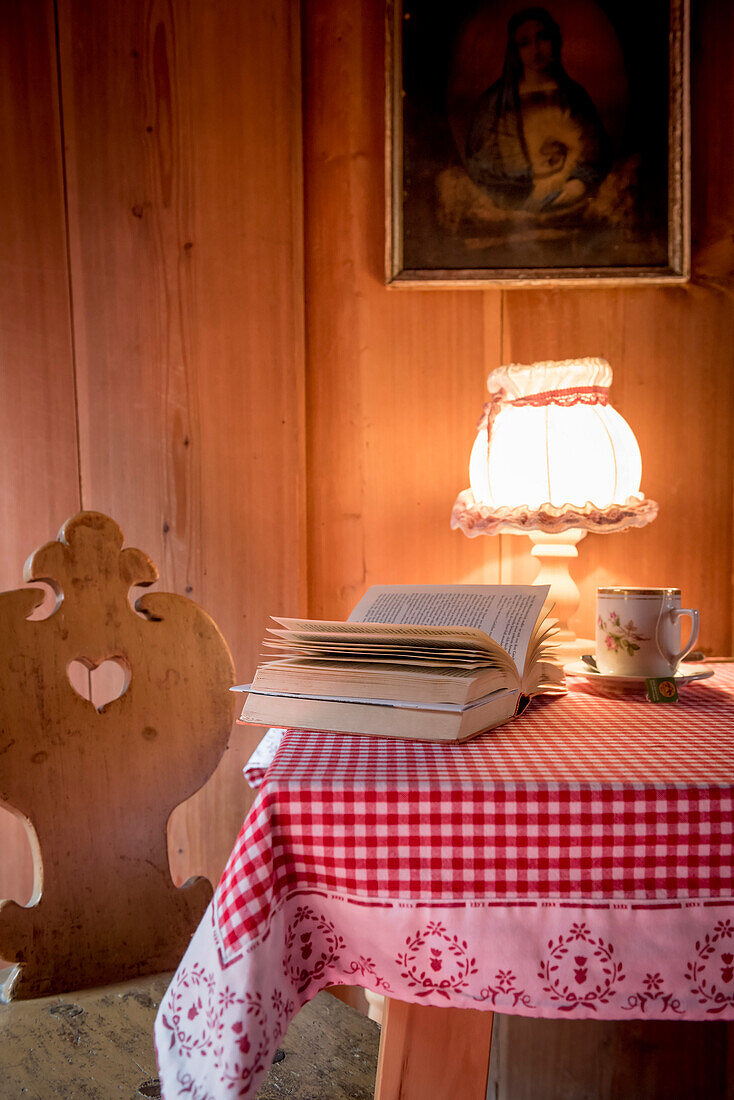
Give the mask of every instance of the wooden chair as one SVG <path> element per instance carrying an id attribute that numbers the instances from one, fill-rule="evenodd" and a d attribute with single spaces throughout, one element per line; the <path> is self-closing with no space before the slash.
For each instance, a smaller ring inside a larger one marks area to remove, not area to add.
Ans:
<path id="1" fill-rule="evenodd" d="M 44 601 L 45 589 L 35 587 L 0 594 L 0 801 L 23 818 L 32 837 L 36 884 L 29 907 L 0 901 L 0 956 L 10 962 L 4 977 L 4 999 L 15 1003 L 0 1005 L 0 1048 L 3 1052 L 2 1094 L 55 1097 L 130 1095 L 160 1097 L 153 1043 L 153 1020 L 171 973 L 178 963 L 210 897 L 212 888 L 202 879 L 175 889 L 168 868 L 166 825 L 172 810 L 204 784 L 224 752 L 234 715 L 233 668 L 228 649 L 212 620 L 194 602 L 175 594 L 149 593 L 130 604 L 130 587 L 155 582 L 158 570 L 143 552 L 122 548 L 123 534 L 111 518 L 85 511 L 67 521 L 57 540 L 40 548 L 26 562 L 24 580 L 49 583 L 58 596 L 47 618 L 28 618 Z M 287 1033 L 259 1097 L 307 1095 L 330 1100 L 368 1100 L 373 1092 L 377 1054 L 377 1026 L 325 993 L 305 1007 Z"/>
<path id="2" fill-rule="evenodd" d="M 202 878 L 176 889 L 169 872 L 165 826 L 173 809 L 203 785 L 224 753 L 234 716 L 233 663 L 226 644 L 212 620 L 198 605 L 183 596 L 158 592 L 141 595 L 131 606 L 130 588 L 152 584 L 159 575 L 154 563 L 138 549 L 123 549 L 123 533 L 111 519 L 97 512 L 81 512 L 67 521 L 57 538 L 32 554 L 24 568 L 24 581 L 46 582 L 57 594 L 56 605 L 46 618 L 28 618 L 44 601 L 45 589 L 33 586 L 0 594 L 0 802 L 25 821 L 34 853 L 34 892 L 28 907 L 0 901 L 0 958 L 9 964 L 2 973 L 0 999 L 39 997 L 175 969 L 210 898 L 212 886 Z M 83 681 L 108 693 L 104 703 L 79 680 Z"/>

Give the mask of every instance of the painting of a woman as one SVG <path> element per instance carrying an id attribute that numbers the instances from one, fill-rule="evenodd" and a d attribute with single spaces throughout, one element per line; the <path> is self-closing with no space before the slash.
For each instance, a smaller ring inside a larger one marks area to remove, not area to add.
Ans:
<path id="1" fill-rule="evenodd" d="M 542 215 L 571 210 L 592 195 L 610 170 L 612 159 L 611 143 L 592 100 L 584 88 L 566 74 L 561 58 L 562 40 L 560 27 L 544 7 L 527 7 L 512 14 L 507 27 L 507 43 L 502 74 L 479 98 L 472 113 L 466 143 L 465 166 L 474 183 L 490 196 L 497 206 Z"/>
<path id="2" fill-rule="evenodd" d="M 602 278 L 615 285 L 629 279 L 660 282 L 686 280 L 688 259 L 687 104 L 686 63 L 687 21 L 684 0 L 451 0 L 388 0 L 389 216 L 387 220 L 387 281 L 418 285 L 427 283 L 504 285 L 512 281 L 569 283 Z"/>

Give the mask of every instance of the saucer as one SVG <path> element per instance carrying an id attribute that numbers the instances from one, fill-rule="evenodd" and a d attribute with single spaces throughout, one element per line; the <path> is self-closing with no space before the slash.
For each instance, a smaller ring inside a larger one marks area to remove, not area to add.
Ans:
<path id="1" fill-rule="evenodd" d="M 577 660 L 564 665 L 564 670 L 567 675 L 583 677 L 589 681 L 597 684 L 611 687 L 644 690 L 647 677 L 621 676 L 601 673 L 591 665 L 581 660 Z M 680 687 L 713 676 L 714 669 L 706 666 L 700 666 L 690 671 L 683 671 L 679 668 L 670 678 Z"/>

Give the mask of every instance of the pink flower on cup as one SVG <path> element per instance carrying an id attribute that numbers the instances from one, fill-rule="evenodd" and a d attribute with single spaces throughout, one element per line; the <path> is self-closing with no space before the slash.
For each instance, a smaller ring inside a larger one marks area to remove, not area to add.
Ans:
<path id="1" fill-rule="evenodd" d="M 598 625 L 601 630 L 606 632 L 604 642 L 608 650 L 616 653 L 623 649 L 630 657 L 640 649 L 640 642 L 649 640 L 648 638 L 640 634 L 632 619 L 624 626 L 622 626 L 618 613 L 612 610 L 609 614 L 609 626 L 603 619 L 601 615 L 598 616 Z"/>

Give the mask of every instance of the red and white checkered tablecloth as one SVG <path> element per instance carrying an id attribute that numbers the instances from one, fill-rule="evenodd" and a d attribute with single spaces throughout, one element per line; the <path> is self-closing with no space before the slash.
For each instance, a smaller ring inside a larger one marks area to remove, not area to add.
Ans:
<path id="1" fill-rule="evenodd" d="M 407 1000 L 546 1016 L 586 1018 L 662 1017 L 734 1019 L 734 666 L 717 665 L 714 678 L 682 688 L 679 704 L 652 706 L 639 694 L 602 697 L 584 680 L 573 680 L 567 697 L 538 699 L 519 719 L 461 746 L 291 731 L 284 737 L 232 853 L 218 890 L 158 1014 L 157 1041 L 165 1097 L 181 1095 L 196 1082 L 196 1097 L 218 1096 L 227 1069 L 249 1096 L 267 1067 L 267 1056 L 298 1006 L 326 984 L 354 983 Z M 198 1010 L 208 1011 L 210 1023 L 201 1031 Z"/>

